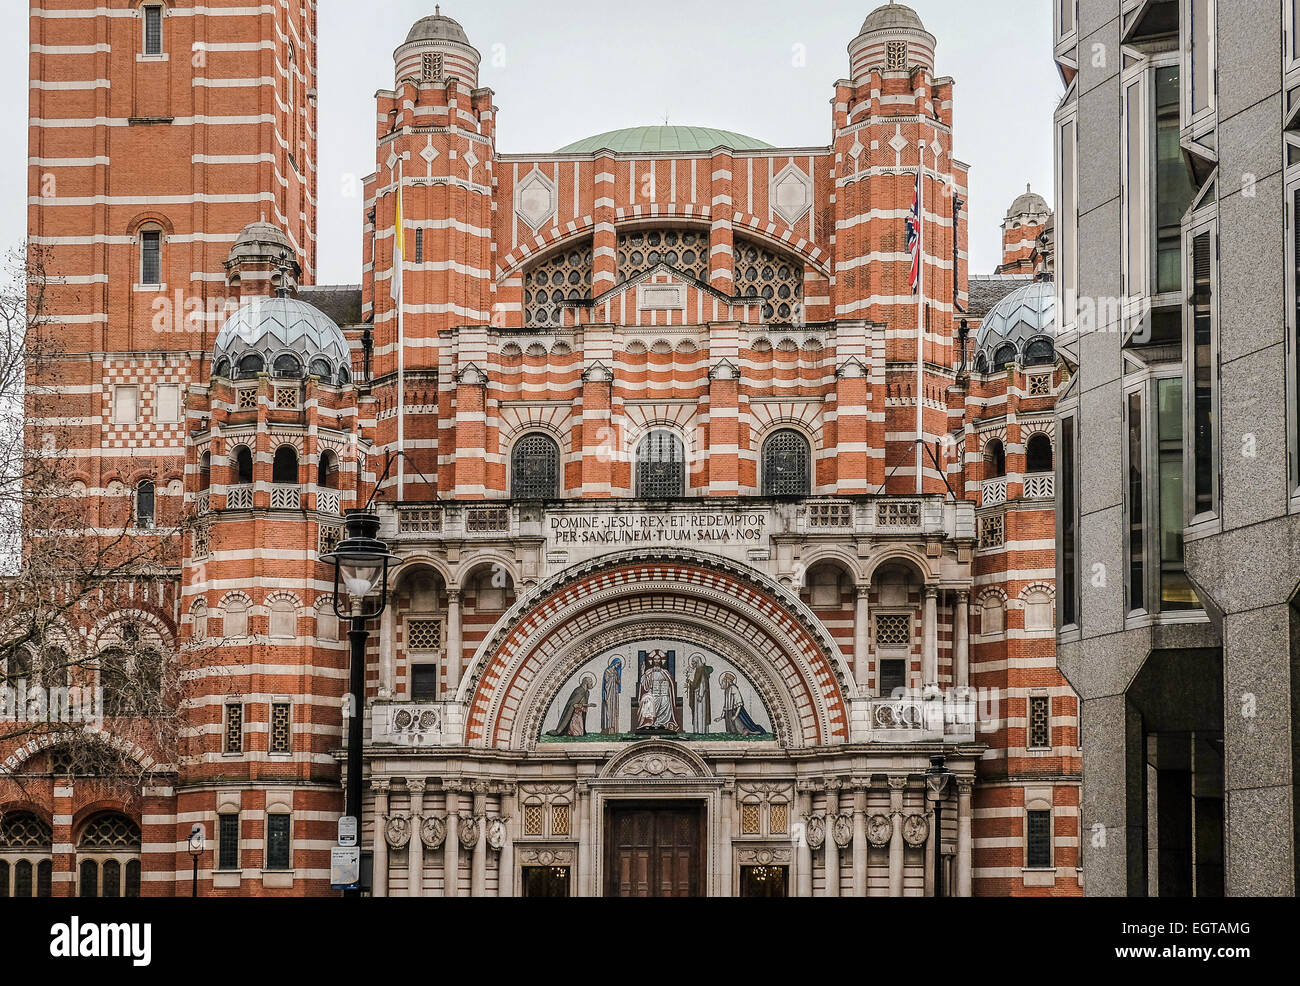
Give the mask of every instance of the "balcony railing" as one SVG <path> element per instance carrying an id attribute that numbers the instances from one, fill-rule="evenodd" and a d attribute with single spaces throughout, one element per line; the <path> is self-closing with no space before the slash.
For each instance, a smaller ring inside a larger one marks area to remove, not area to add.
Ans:
<path id="1" fill-rule="evenodd" d="M 342 504 L 342 491 L 326 489 L 316 489 L 316 508 L 318 512 L 333 515 L 340 515 Z"/>
<path id="2" fill-rule="evenodd" d="M 996 505 L 1006 502 L 1007 496 L 1007 481 L 1004 477 L 984 481 L 981 490 L 981 506 L 987 506 Z"/>
<path id="3" fill-rule="evenodd" d="M 301 509 L 301 487 L 294 485 L 273 485 L 271 489 L 271 509 L 287 509 L 294 510 Z"/>
<path id="4" fill-rule="evenodd" d="M 1054 474 L 1050 473 L 1027 475 L 1024 480 L 1023 496 L 1027 499 L 1050 499 L 1054 497 Z"/>
<path id="5" fill-rule="evenodd" d="M 226 487 L 226 510 L 242 510 L 251 509 L 253 505 L 253 487 L 248 485 Z"/>
<path id="6" fill-rule="evenodd" d="M 921 526 L 921 504 L 919 500 L 901 500 L 877 503 L 877 526 L 881 528 L 916 528 Z"/>
<path id="7" fill-rule="evenodd" d="M 443 529 L 443 512 L 441 508 L 424 506 L 416 507 L 408 507 L 404 506 L 398 508 L 398 534 L 405 535 L 436 534 L 441 533 Z"/>

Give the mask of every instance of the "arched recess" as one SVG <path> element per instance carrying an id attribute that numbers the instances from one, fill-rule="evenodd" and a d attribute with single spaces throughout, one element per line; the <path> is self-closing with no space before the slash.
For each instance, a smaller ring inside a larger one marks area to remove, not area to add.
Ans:
<path id="1" fill-rule="evenodd" d="M 847 701 L 855 686 L 846 661 L 828 631 L 796 595 L 764 575 L 735 562 L 699 552 L 666 550 L 610 555 L 567 570 L 518 601 L 481 644 L 458 690 L 457 701 L 467 708 L 465 743 L 472 746 L 527 750 L 535 744 L 542 716 L 569 675 L 604 648 L 668 632 L 721 652 L 749 674 L 772 712 L 777 740 L 787 747 L 815 747 L 848 740 Z"/>

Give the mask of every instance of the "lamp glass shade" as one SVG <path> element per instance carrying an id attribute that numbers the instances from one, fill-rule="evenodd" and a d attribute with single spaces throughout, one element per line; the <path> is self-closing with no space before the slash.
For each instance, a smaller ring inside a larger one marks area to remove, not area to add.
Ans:
<path id="1" fill-rule="evenodd" d="M 384 566 L 382 560 L 378 561 L 369 559 L 353 561 L 340 559 L 338 565 L 340 578 L 350 597 L 355 600 L 361 600 L 373 593 L 382 575 Z"/>

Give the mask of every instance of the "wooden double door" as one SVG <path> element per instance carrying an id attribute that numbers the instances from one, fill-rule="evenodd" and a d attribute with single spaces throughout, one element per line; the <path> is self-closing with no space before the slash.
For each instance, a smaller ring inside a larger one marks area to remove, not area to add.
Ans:
<path id="1" fill-rule="evenodd" d="M 699 897 L 705 894 L 703 871 L 705 825 L 703 804 L 662 803 L 614 805 L 607 810 L 605 832 L 606 860 L 606 897 Z"/>

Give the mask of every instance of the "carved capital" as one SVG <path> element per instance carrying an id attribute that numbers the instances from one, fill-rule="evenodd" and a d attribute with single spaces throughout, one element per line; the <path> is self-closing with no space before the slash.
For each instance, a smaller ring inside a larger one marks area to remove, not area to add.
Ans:
<path id="1" fill-rule="evenodd" d="M 426 782 L 422 779 L 408 779 L 406 783 L 409 792 L 413 795 L 423 795 L 426 789 Z"/>
<path id="2" fill-rule="evenodd" d="M 906 789 L 908 781 L 907 777 L 893 776 L 888 777 L 888 784 L 891 791 L 902 791 Z"/>
<path id="3" fill-rule="evenodd" d="M 372 778 L 370 784 L 371 790 L 377 794 L 382 794 L 387 795 L 391 787 L 391 779 L 387 777 L 381 777 L 377 778 Z"/>

